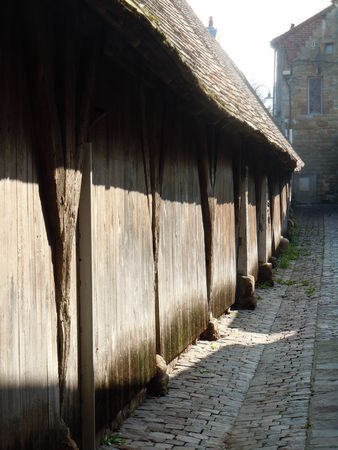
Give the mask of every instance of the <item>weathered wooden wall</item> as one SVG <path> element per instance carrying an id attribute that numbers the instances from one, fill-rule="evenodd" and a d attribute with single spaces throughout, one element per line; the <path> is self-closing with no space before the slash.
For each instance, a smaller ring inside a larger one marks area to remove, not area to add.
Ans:
<path id="1" fill-rule="evenodd" d="M 110 91 L 110 106 L 106 107 L 106 117 L 94 126 L 91 133 L 93 154 L 93 175 L 92 202 L 93 212 L 93 251 L 94 361 L 96 404 L 96 423 L 97 431 L 108 425 L 117 413 L 128 402 L 149 382 L 154 373 L 155 365 L 154 361 L 156 352 L 154 270 L 151 198 L 146 182 L 140 126 L 141 120 L 138 104 L 139 93 L 134 89 L 132 84 L 126 85 L 120 78 L 120 83 Z"/>
<path id="2" fill-rule="evenodd" d="M 194 141 L 189 122 L 183 110 L 173 108 L 167 113 L 164 130 L 162 154 L 163 174 L 161 178 L 160 195 L 161 201 L 158 224 L 159 230 L 158 285 L 160 352 L 167 362 L 171 361 L 205 329 L 207 322 L 207 290 L 205 249 L 196 142 Z"/>
<path id="3" fill-rule="evenodd" d="M 21 51 L 15 38 L 15 28 L 11 37 L 2 35 L 0 82 L 1 87 L 0 118 L 1 137 L 0 144 L 0 293 L 0 449 L 18 449 L 55 448 L 56 438 L 55 431 L 58 426 L 59 406 L 58 372 L 54 278 L 51 249 L 48 239 L 39 183 L 38 171 L 31 131 L 31 112 L 28 105 L 28 96 Z M 5 27 L 11 27 L 10 21 L 6 21 Z"/>
<path id="4" fill-rule="evenodd" d="M 200 178 L 202 201 L 204 220 L 204 225 L 206 256 L 209 310 L 213 317 L 218 317 L 234 303 L 236 284 L 236 252 L 234 195 L 232 149 L 232 142 L 226 139 L 225 133 L 215 131 L 214 127 L 204 127 L 198 124 L 200 130 L 199 136 L 200 156 Z"/>
<path id="5" fill-rule="evenodd" d="M 258 255 L 257 232 L 256 202 L 255 171 L 255 167 L 247 161 L 245 157 L 242 158 L 240 169 L 240 180 L 239 184 L 240 188 L 240 199 L 238 217 L 239 217 L 238 252 L 238 273 L 246 276 L 251 275 L 257 280 L 258 272 Z"/>

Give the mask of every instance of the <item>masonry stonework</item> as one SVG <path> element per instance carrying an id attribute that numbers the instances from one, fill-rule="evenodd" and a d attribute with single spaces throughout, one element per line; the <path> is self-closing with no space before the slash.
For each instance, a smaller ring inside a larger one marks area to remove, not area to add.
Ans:
<path id="1" fill-rule="evenodd" d="M 338 198 L 338 5 L 337 1 L 332 1 L 332 5 L 317 14 L 296 27 L 292 26 L 288 32 L 274 39 L 271 43 L 276 55 L 274 103 L 274 119 L 281 130 L 290 141 L 305 163 L 302 172 L 294 177 L 293 191 L 295 200 L 300 203 L 337 202 Z"/>

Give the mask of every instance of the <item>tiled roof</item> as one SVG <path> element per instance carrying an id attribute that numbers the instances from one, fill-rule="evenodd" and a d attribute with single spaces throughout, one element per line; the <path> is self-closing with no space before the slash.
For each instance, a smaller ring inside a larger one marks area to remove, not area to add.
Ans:
<path id="1" fill-rule="evenodd" d="M 196 92 L 208 97 L 210 102 L 214 104 L 222 114 L 248 130 L 251 134 L 260 138 L 276 151 L 294 167 L 300 168 L 303 164 L 301 160 L 276 126 L 268 113 L 255 94 L 243 75 L 220 46 L 212 37 L 185 0 L 115 0 L 128 11 L 136 15 L 157 34 L 159 39 L 169 51 L 173 59 L 178 58 L 185 68 Z"/>
<path id="2" fill-rule="evenodd" d="M 320 25 L 327 13 L 328 13 L 336 6 L 331 5 L 305 21 L 298 25 L 292 28 L 285 33 L 275 38 L 271 41 L 271 45 L 274 49 L 281 45 L 285 48 L 287 59 L 286 57 L 286 61 L 289 65 L 296 58 L 298 54 L 301 49 L 305 44 L 315 30 Z"/>

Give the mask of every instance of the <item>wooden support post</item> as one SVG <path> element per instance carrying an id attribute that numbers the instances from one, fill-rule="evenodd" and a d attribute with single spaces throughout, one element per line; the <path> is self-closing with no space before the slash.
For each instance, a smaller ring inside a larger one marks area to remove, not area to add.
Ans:
<path id="1" fill-rule="evenodd" d="M 292 214 L 291 205 L 292 184 L 292 175 L 289 175 L 286 185 L 287 195 L 287 235 L 288 239 L 292 239 L 294 231 L 295 226 Z"/>
<path id="2" fill-rule="evenodd" d="M 267 281 L 272 279 L 272 264 L 268 262 L 271 255 L 271 227 L 270 206 L 268 184 L 268 178 L 263 174 L 258 181 L 259 185 L 259 200 L 258 198 L 259 206 L 258 229 L 258 248 L 259 270 L 259 281 Z"/>
<path id="3" fill-rule="evenodd" d="M 274 256 L 276 254 L 282 237 L 281 232 L 281 217 L 280 194 L 280 185 L 279 178 L 275 178 L 272 182 L 272 193 L 271 197 L 272 199 L 272 252 Z"/>
<path id="4" fill-rule="evenodd" d="M 238 269 L 237 292 L 236 302 L 238 307 L 244 309 L 255 309 L 256 303 L 254 296 L 255 284 L 255 276 L 251 273 L 251 256 L 250 251 L 252 246 L 250 232 L 249 213 L 249 170 L 246 164 L 241 170 L 240 191 L 239 229 L 238 260 Z M 250 205 L 251 208 L 254 205 Z"/>
<path id="5" fill-rule="evenodd" d="M 287 190 L 287 182 L 285 177 L 282 177 L 280 184 L 280 191 L 281 211 L 281 217 L 282 235 L 285 236 L 287 232 L 288 209 Z"/>
<path id="6" fill-rule="evenodd" d="M 239 227 L 238 250 L 238 273 L 245 276 L 249 274 L 248 259 L 248 169 L 247 164 L 242 171 L 241 175 L 240 186 L 240 197 L 239 220 Z"/>
<path id="7" fill-rule="evenodd" d="M 248 171 L 248 262 L 248 270 L 250 275 L 254 276 L 255 280 L 259 279 L 258 278 L 258 253 L 257 230 L 257 215 L 256 192 L 256 181 L 254 175 L 252 165 Z"/>
<path id="8" fill-rule="evenodd" d="M 259 201 L 260 203 L 258 223 L 258 246 L 259 262 L 264 263 L 268 261 L 269 255 L 269 239 L 271 242 L 271 238 L 268 233 L 269 229 L 269 204 L 268 185 L 267 176 L 262 176 L 259 181 L 260 185 L 260 196 Z"/>
<path id="9" fill-rule="evenodd" d="M 92 277 L 93 273 L 92 262 L 92 203 L 91 199 L 92 177 L 92 154 L 91 143 L 85 146 L 85 156 L 79 210 L 79 262 L 80 290 L 80 346 L 81 356 L 80 360 L 81 386 L 82 444 L 81 448 L 84 450 L 90 450 L 96 448 L 95 439 L 95 394 L 94 361 L 93 326 L 93 282 Z"/>

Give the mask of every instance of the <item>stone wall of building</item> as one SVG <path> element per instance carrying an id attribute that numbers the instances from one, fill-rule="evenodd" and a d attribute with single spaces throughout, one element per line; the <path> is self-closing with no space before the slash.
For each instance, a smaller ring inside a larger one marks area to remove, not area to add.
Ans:
<path id="1" fill-rule="evenodd" d="M 278 43 L 276 55 L 277 67 L 276 75 L 274 116 L 279 127 L 289 138 L 294 147 L 305 163 L 305 168 L 294 178 L 294 197 L 296 201 L 303 203 L 338 202 L 338 6 L 334 3 L 320 20 L 307 21 L 303 30 L 301 24 L 295 30 L 291 29 Z M 308 81 L 312 77 L 322 80 L 322 110 L 317 113 L 309 113 L 308 96 L 309 98 Z M 327 44 L 332 44 L 332 53 L 327 53 Z M 298 45 L 296 53 L 294 42 L 292 47 L 292 38 Z M 303 46 L 298 44 L 303 37 Z M 308 32 L 312 25 L 312 31 Z"/>

